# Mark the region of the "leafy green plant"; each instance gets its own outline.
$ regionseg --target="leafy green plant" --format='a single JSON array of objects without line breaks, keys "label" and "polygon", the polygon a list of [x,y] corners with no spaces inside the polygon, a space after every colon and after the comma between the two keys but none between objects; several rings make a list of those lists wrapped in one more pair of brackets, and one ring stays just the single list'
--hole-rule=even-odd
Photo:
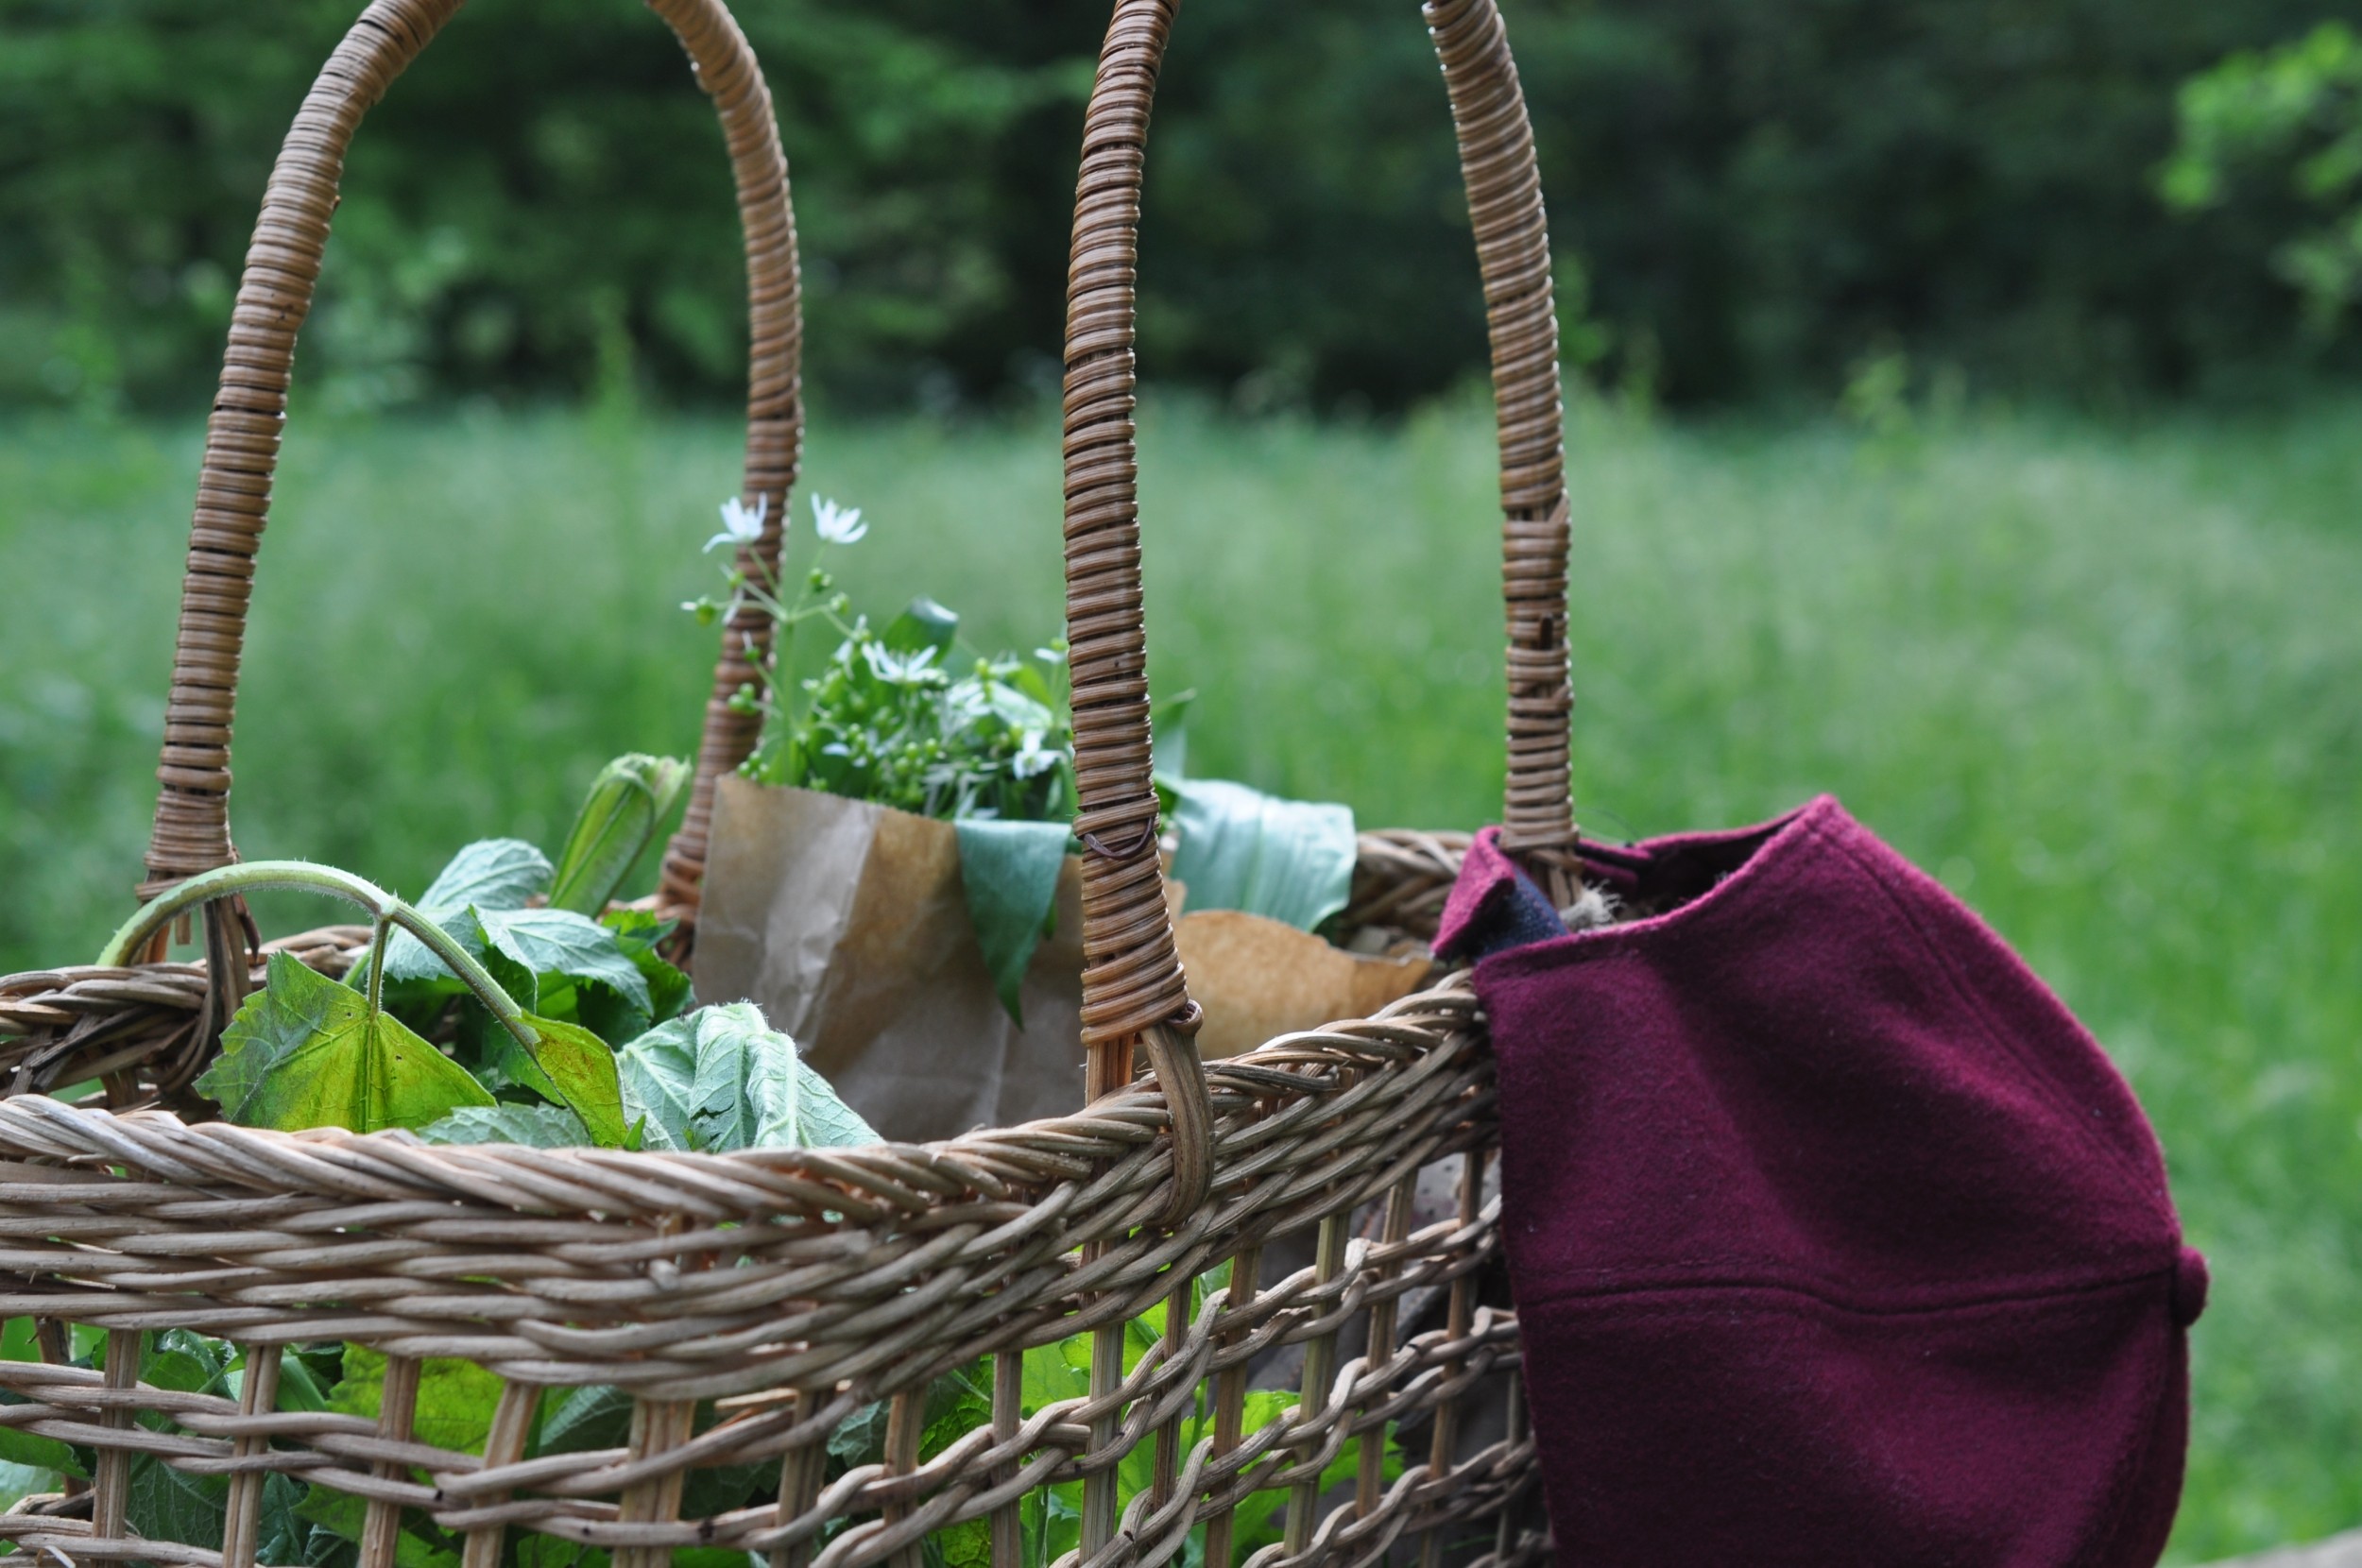
[{"label": "leafy green plant", "polygon": [[[860,510],[814,497],[813,560],[792,603],[777,571],[741,562],[726,570],[729,600],[700,598],[684,606],[710,623],[754,603],[774,623],[771,650],[732,703],[762,719],[758,744],[740,771],[759,782],[839,794],[955,824],[967,910],[1000,999],[1021,1027],[1021,980],[1050,919],[1076,799],[1063,641],[1054,640],[1031,656],[970,656],[959,672],[958,614],[922,595],[880,630],[857,616],[818,558],[829,546],[855,544],[868,533]],[[753,544],[767,525],[767,501],[749,508],[735,497],[720,508],[724,527],[706,546]],[[797,638],[805,622],[817,620],[840,639],[810,676],[796,676]]]},{"label": "leafy green plant", "polygon": [[2179,142],[2159,174],[2159,190],[2169,208],[2188,213],[2219,205],[2262,165],[2285,164],[2287,184],[2323,221],[2285,241],[2273,255],[2274,268],[2303,296],[2309,323],[2319,335],[2333,333],[2362,289],[2362,39],[2345,22],[2330,20],[2299,40],[2267,50],[2240,50],[2183,85],[2177,99]]}]

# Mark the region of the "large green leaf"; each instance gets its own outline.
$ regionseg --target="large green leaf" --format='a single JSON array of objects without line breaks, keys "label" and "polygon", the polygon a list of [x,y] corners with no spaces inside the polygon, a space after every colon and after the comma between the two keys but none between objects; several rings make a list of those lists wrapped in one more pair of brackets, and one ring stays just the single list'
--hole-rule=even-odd
[{"label": "large green leaf", "polygon": [[[424,911],[478,959],[494,952],[534,976],[558,976],[606,986],[645,1014],[653,1011],[653,1001],[646,978],[624,950],[615,932],[584,916],[566,911],[540,909],[500,911],[470,906],[455,912]],[[429,974],[444,973],[441,963],[421,947],[419,953]],[[388,973],[402,980],[419,977],[395,969],[390,950]]]},{"label": "large green leaf", "polygon": [[243,1125],[290,1130],[334,1126],[366,1133],[391,1127],[422,1128],[463,1105],[490,1105],[493,1098],[472,1077],[397,1019],[370,1010],[363,994],[317,974],[285,953],[272,955],[266,987],[248,997],[223,1035],[221,1055],[197,1082],[197,1091],[221,1104],[226,1118]]},{"label": "large green leaf", "polygon": [[956,823],[962,879],[968,912],[997,992],[1011,1018],[1022,1028],[1020,998],[1022,980],[1052,912],[1070,831],[1064,823],[964,819]]},{"label": "large green leaf", "polygon": [[547,1149],[590,1146],[592,1139],[579,1116],[562,1105],[531,1105],[504,1103],[487,1107],[461,1107],[420,1131],[421,1138],[430,1143],[457,1145],[505,1143]]},{"label": "large green leaf", "polygon": [[[499,1375],[469,1361],[433,1358],[421,1363],[414,1423],[414,1436],[419,1442],[466,1453],[480,1453],[489,1430],[504,1383]],[[343,1374],[330,1395],[330,1406],[335,1412],[375,1420],[381,1412],[386,1358],[383,1353],[360,1344],[349,1344],[344,1353]]]},{"label": "large green leaf", "polygon": [[1356,855],[1356,830],[1350,809],[1342,805],[1284,800],[1236,783],[1215,780],[1180,780],[1173,785],[1178,799],[1173,820],[1180,839],[1172,876],[1187,887],[1189,908],[1241,910],[1311,929],[1346,904]]},{"label": "large green leaf", "polygon": [[422,910],[448,910],[471,905],[488,910],[518,910],[525,907],[531,896],[548,889],[554,867],[539,848],[520,839],[498,839],[473,842],[457,852],[416,903]]},{"label": "large green leaf", "polygon": [[799,1056],[790,1037],[771,1030],[753,1003],[707,1007],[651,1030],[617,1053],[625,1118],[642,1123],[645,1146],[652,1149],[726,1150],[765,1147],[841,1147],[878,1142],[878,1136]]}]

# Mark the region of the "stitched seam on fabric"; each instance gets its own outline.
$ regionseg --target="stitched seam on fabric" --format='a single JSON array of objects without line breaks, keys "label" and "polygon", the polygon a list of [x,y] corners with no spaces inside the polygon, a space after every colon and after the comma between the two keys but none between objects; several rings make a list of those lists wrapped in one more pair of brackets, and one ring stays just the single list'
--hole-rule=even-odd
[{"label": "stitched seam on fabric", "polygon": [[1990,1308],[2034,1304],[2124,1290],[2170,1276],[2154,1270],[2037,1287],[2004,1288],[1990,1294],[1960,1297],[1935,1304],[1876,1305],[1840,1300],[1821,1291],[1790,1284],[1755,1280],[1600,1287],[1563,1287],[1521,1295],[1520,1308],[1576,1303],[1626,1301],[1650,1296],[1684,1298],[1759,1293],[1813,1303],[1831,1311],[1866,1318],[1900,1318],[1942,1315]]},{"label": "stitched seam on fabric", "polygon": [[1950,957],[1934,940],[1914,912],[1852,844],[1830,833],[1829,844],[1851,861],[1909,928],[1926,956],[1932,960],[1950,988],[1981,1026],[1989,1044],[2015,1061],[2045,1092],[2045,1098],[2087,1144],[2101,1153],[2134,1187],[2178,1239],[2179,1226],[2168,1201],[2161,1205],[2149,1191],[2149,1173],[2130,1164],[2130,1153],[2090,1129],[2069,1088],[2055,1076],[2046,1064],[2021,1048],[2008,1030],[2002,1029]]}]

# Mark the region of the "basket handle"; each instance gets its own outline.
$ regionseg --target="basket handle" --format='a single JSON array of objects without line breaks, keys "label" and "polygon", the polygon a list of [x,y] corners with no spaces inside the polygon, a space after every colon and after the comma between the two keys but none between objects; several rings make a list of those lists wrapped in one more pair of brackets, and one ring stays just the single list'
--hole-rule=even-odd
[{"label": "basket handle", "polygon": [[[1156,76],[1177,0],[1120,0],[1104,43],[1087,116],[1069,283],[1064,415],[1066,562],[1077,769],[1085,861],[1085,1041],[1093,1048],[1093,1089],[1105,1093],[1129,1081],[1129,1039],[1190,1014],[1156,860],[1136,486],[1134,282],[1144,145]],[[1429,0],[1424,11],[1446,78],[1487,303],[1500,459],[1509,639],[1508,769],[1504,842],[1517,850],[1564,857],[1574,837],[1569,800],[1566,609],[1567,505],[1563,473],[1562,413],[1549,247],[1531,126],[1496,0]]]},{"label": "basket handle", "polygon": [[[237,860],[228,823],[231,724],[254,558],[266,520],[298,332],[312,304],[348,145],[363,115],[459,9],[462,0],[373,0],[334,52],[307,94],[274,166],[242,276],[197,487],[144,895]],[[721,117],[731,159],[746,251],[751,337],[744,494],[769,498],[772,524],[742,555],[741,568],[775,563],[803,433],[799,379],[801,322],[796,243],[785,165],[767,88],[747,42],[721,0],[647,0],[676,34]],[[695,894],[715,778],[744,758],[755,741],[753,717],[730,712],[727,698],[747,680],[769,638],[769,622],[749,605],[731,617],[707,712],[693,803],[665,861],[666,884]]]}]

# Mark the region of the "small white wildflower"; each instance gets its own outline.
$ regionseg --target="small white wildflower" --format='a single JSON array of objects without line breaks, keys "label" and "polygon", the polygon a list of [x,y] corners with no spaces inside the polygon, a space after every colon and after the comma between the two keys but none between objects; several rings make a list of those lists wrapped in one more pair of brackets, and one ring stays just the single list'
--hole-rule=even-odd
[{"label": "small white wildflower", "polygon": [[759,496],[756,504],[749,508],[739,497],[733,497],[720,505],[720,514],[725,529],[709,539],[703,549],[709,553],[722,544],[751,545],[760,538],[767,519],[768,496]]},{"label": "small white wildflower", "polygon": [[898,686],[913,686],[927,683],[933,670],[938,651],[930,645],[905,654],[898,654],[878,642],[864,641],[860,648],[874,676],[883,683]]},{"label": "small white wildflower", "polygon": [[1063,758],[1059,750],[1045,748],[1042,744],[1045,732],[1038,728],[1025,731],[1021,750],[1011,761],[1012,772],[1019,779],[1031,779],[1056,766]]},{"label": "small white wildflower", "polygon": [[829,543],[848,545],[859,541],[867,532],[861,509],[843,507],[832,500],[815,496],[811,501],[815,529],[821,540]]}]

